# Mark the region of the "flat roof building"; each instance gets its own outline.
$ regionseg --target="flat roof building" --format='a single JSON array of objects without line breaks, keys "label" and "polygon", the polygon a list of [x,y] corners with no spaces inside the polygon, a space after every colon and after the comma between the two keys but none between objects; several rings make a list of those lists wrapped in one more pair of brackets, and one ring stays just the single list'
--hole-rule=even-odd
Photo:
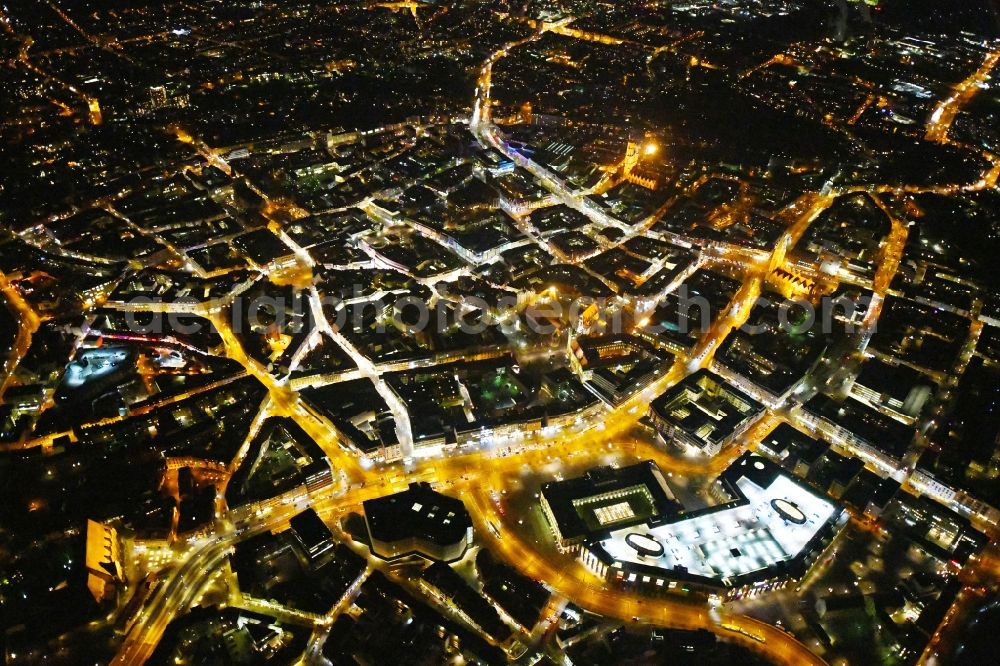
[{"label": "flat roof building", "polygon": [[461,500],[435,492],[428,483],[411,483],[407,490],[392,495],[365,501],[363,505],[372,552],[379,557],[389,560],[411,555],[420,555],[432,560],[449,562],[460,559],[472,543],[472,523],[469,514]]},{"label": "flat roof building", "polygon": [[623,468],[601,467],[590,470],[582,477],[544,484],[541,493],[542,507],[559,548],[565,551],[573,550],[588,537],[674,514],[679,506],[656,465],[650,460]]},{"label": "flat roof building", "polygon": [[751,424],[765,410],[763,405],[728,383],[716,374],[703,369],[689,376],[651,403],[649,416],[654,425],[665,438],[674,440],[682,445],[698,449],[711,456],[716,455],[731,442],[744,434]]},{"label": "flat roof building", "polygon": [[314,509],[310,507],[290,520],[290,528],[308,556],[311,563],[315,563],[323,559],[328,555],[332,555],[335,545],[332,532],[317,514]]},{"label": "flat roof building", "polygon": [[770,461],[748,452],[736,460],[719,479],[716,490],[724,502],[715,507],[667,517],[660,516],[613,529],[592,532],[583,542],[579,559],[592,571],[612,581],[667,590],[681,587],[683,591],[697,590],[735,597],[757,590],[779,587],[789,580],[800,578],[832,539],[842,521],[843,512],[834,501],[820,495]]}]

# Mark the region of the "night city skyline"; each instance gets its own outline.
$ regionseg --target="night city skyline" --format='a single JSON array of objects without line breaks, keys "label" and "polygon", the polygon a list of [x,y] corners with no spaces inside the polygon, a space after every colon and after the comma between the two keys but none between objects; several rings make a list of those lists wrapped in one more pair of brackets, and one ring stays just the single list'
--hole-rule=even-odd
[{"label": "night city skyline", "polygon": [[0,660],[3,664],[422,665],[444,664],[941,666],[994,663],[989,627],[1000,625],[1000,3],[991,0],[213,0],[0,0],[0,507]]}]

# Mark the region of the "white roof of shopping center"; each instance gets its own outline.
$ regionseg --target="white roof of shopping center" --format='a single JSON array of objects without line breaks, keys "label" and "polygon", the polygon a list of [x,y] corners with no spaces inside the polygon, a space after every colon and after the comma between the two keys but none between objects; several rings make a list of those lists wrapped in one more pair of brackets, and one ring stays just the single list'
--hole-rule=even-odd
[{"label": "white roof of shopping center", "polygon": [[[721,579],[757,571],[795,557],[830,519],[836,510],[833,503],[816,495],[783,474],[778,474],[767,488],[762,488],[745,476],[735,482],[749,502],[735,507],[723,508],[652,528],[642,525],[615,531],[600,543],[610,556],[619,562],[631,562],[669,570],[677,566],[685,567],[689,573],[708,578]],[[656,555],[656,543],[662,547],[662,554]]]}]

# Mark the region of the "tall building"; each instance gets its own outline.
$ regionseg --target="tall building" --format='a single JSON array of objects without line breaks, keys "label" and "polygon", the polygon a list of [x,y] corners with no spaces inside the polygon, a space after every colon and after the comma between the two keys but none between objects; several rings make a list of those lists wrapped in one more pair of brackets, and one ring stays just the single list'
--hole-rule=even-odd
[{"label": "tall building", "polygon": [[169,103],[166,87],[162,86],[153,86],[149,88],[149,108],[154,110],[165,107]]}]

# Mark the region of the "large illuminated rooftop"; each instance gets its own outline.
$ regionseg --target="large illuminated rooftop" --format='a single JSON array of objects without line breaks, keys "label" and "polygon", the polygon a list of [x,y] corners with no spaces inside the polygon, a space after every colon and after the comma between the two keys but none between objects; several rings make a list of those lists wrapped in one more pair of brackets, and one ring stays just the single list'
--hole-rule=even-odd
[{"label": "large illuminated rooftop", "polygon": [[618,569],[633,564],[696,576],[730,586],[734,578],[755,574],[795,560],[810,548],[816,537],[840,513],[833,502],[821,497],[771,464],[758,457],[745,455],[740,458],[723,477],[735,487],[737,499],[714,509],[689,514],[669,523],[654,526],[640,525],[617,530],[595,544],[605,551]]}]

